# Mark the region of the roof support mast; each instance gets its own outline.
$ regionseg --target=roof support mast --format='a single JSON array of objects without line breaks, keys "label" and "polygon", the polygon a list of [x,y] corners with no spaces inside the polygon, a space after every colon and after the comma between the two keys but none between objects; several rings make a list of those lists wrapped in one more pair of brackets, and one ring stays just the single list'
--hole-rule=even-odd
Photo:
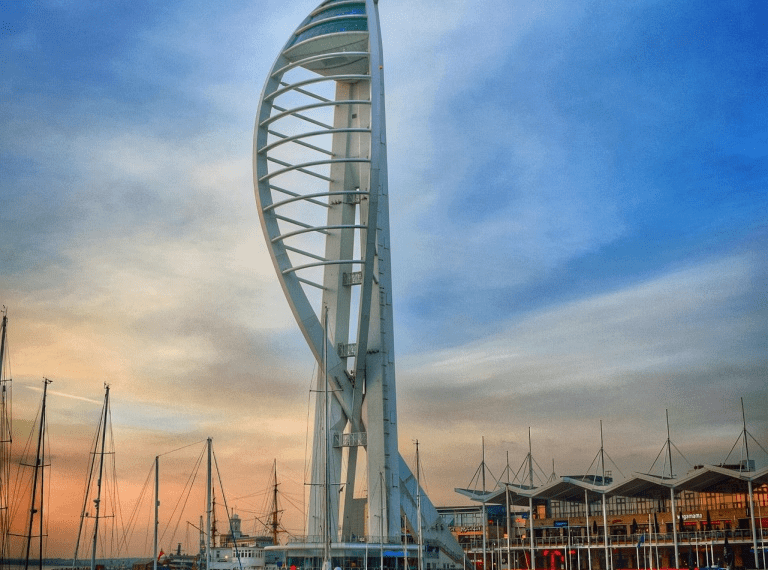
[{"label": "roof support mast", "polygon": [[600,433],[601,445],[600,450],[601,472],[602,478],[601,485],[603,488],[603,492],[601,492],[602,502],[603,525],[604,529],[604,539],[605,567],[609,569],[612,567],[610,557],[610,550],[608,545],[609,535],[607,520],[607,513],[606,498],[604,490],[606,483],[605,457],[602,424],[602,420],[600,420]]},{"label": "roof support mast", "polygon": [[[754,502],[752,480],[748,478],[748,493],[750,508],[749,507],[750,514],[751,530],[753,547],[753,551],[755,555],[755,564],[756,568],[760,568],[760,560],[758,555],[757,536],[757,532],[754,509]],[[743,398],[741,398],[741,403],[743,426],[743,434],[745,449],[747,470],[751,469],[751,466],[748,443],[748,432],[746,426],[746,419]],[[763,565],[765,568],[765,546],[763,546]]]},{"label": "roof support mast", "polygon": [[[529,498],[529,527],[530,543],[530,566],[531,570],[536,570],[534,537],[533,522],[534,515],[533,506],[533,499],[531,495]],[[533,488],[533,463],[531,437],[531,429],[530,426],[528,431],[529,449],[528,455],[529,481],[529,485],[532,490]]]},{"label": "roof support mast", "polygon": [[[670,486],[670,495],[671,511],[673,530],[673,537],[675,561],[673,566],[677,567],[680,559],[679,554],[677,520],[675,499],[674,486]],[[667,434],[668,434],[667,443],[670,471],[670,479],[674,479],[673,467],[672,464],[671,443],[669,421],[669,414],[667,408],[666,413]]]}]

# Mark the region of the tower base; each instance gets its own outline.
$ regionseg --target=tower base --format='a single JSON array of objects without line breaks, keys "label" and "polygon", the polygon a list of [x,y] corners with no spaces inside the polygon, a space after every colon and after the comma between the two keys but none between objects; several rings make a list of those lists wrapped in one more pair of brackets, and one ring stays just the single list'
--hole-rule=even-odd
[{"label": "tower base", "polygon": [[[348,542],[335,542],[331,544],[331,568],[345,570],[405,570],[418,568],[418,545],[377,541],[375,537],[354,537]],[[265,546],[266,557],[268,561],[267,570],[323,570],[324,546],[322,542],[290,542],[285,545]],[[423,555],[423,570],[458,570],[464,567],[463,560],[456,560],[438,545],[425,544]]]}]

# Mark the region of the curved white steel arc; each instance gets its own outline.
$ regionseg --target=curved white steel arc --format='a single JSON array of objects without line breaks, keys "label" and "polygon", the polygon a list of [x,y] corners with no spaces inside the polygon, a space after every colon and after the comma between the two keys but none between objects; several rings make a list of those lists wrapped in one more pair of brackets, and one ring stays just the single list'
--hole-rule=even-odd
[{"label": "curved white steel arc", "polygon": [[[302,87],[322,82],[332,81],[344,81],[348,82],[361,81],[367,81],[370,76],[362,74],[342,74],[338,75],[334,75],[332,79],[324,76],[316,77],[296,82],[291,84],[287,84],[282,88],[277,90],[269,95],[270,100],[290,90],[297,90]],[[316,96],[314,93],[309,96]]]},{"label": "curved white steel arc", "polygon": [[308,104],[282,111],[276,115],[270,117],[263,122],[260,126],[266,126],[288,115],[293,115],[301,111],[305,111],[329,106],[370,104],[370,102],[366,100],[346,100],[344,101],[332,101]]},{"label": "curved white steel arc", "polygon": [[[280,145],[292,142],[299,142],[299,139],[307,138],[315,136],[325,135],[344,132],[351,133],[355,132],[360,133],[366,133],[370,132],[370,129],[351,128],[340,128],[336,129],[327,129],[323,131],[315,131],[288,136],[272,131],[268,131],[268,134],[280,137],[280,139],[266,146],[266,147],[260,150],[263,152],[267,152]],[[320,149],[319,147],[315,149],[325,153],[327,149]]]},{"label": "curved white steel arc", "polygon": [[[363,58],[370,56],[368,52],[357,52],[343,51],[313,56],[300,59],[287,64],[280,68],[273,66],[273,70],[271,73],[271,77],[281,76],[286,72],[297,67],[302,67],[310,64],[337,57],[344,56],[344,57],[357,56]],[[339,75],[343,77],[344,73]]]},{"label": "curved white steel arc", "polygon": [[[309,194],[294,196],[285,200],[273,204],[265,208],[267,211],[275,208],[284,205],[301,200],[310,200],[319,197],[326,196],[326,197],[335,195],[340,196],[367,196],[368,192],[352,191],[340,191],[336,192],[324,192]],[[326,205],[319,202],[317,203],[324,206]]]}]

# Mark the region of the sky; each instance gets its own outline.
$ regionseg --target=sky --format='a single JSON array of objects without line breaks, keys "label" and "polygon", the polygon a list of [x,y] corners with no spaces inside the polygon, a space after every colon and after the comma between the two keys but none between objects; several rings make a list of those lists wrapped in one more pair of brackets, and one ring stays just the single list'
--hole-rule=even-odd
[{"label": "sky", "polygon": [[[741,460],[742,399],[752,457],[759,467],[768,465],[768,170],[768,35],[768,8],[763,1],[624,1],[380,0],[384,53],[400,453],[413,464],[418,438],[426,491],[436,505],[466,504],[453,488],[469,486],[483,456],[493,475],[523,464],[530,434],[533,454],[544,475],[585,473],[592,468],[602,437],[614,477],[659,470],[658,456],[667,440],[667,413],[677,475],[698,464]],[[52,379],[47,402],[51,459],[48,555],[70,556],[74,548],[91,445],[107,382],[110,386],[115,475],[126,520],[145,489],[156,456],[160,456],[161,515],[167,522],[206,438],[212,437],[224,498],[254,532],[276,462],[288,530],[300,534],[314,361],[284,299],[265,246],[253,194],[251,157],[254,118],[264,80],[281,46],[318,2],[305,0],[114,2],[38,0],[0,2],[0,165],[0,303],[9,309],[9,372],[13,379],[14,453],[20,455],[40,403],[44,377]],[[160,546],[194,548],[200,513],[199,477],[187,509]],[[127,554],[150,554],[144,535]]]}]

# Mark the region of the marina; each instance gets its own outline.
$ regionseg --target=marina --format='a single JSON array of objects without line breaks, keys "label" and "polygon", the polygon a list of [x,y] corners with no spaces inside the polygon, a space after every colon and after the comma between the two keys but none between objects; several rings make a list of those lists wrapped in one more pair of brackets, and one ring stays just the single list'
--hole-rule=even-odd
[{"label": "marina", "polygon": [[[141,262],[131,271],[110,267],[114,244],[105,239],[81,257],[111,271],[77,269],[95,291],[89,308],[67,287],[62,295],[74,308],[62,316],[36,305],[48,292],[25,285],[13,300],[37,307],[25,323],[24,414],[14,412],[7,311],[3,306],[0,357],[0,570],[765,570],[768,553],[768,452],[766,448],[765,364],[760,279],[764,256],[740,251],[761,238],[753,232],[733,248],[740,256],[696,269],[663,256],[621,232],[629,220],[604,214],[603,193],[624,183],[627,156],[613,156],[609,173],[585,188],[601,198],[583,209],[566,191],[580,176],[557,164],[555,143],[583,137],[570,164],[633,144],[625,132],[590,148],[591,126],[613,115],[577,89],[567,103],[547,105],[547,121],[530,119],[513,98],[527,86],[505,84],[515,67],[484,52],[482,37],[493,21],[453,34],[474,13],[468,6],[397,7],[381,0],[328,0],[248,38],[243,60],[258,59],[260,95],[241,96],[223,72],[198,105],[172,105],[164,116],[185,118],[235,99],[253,114],[252,173],[234,173],[230,156],[203,166],[201,156],[219,151],[202,129],[180,160],[171,144],[157,145],[134,134],[85,154],[73,137],[71,156],[111,157],[98,173],[132,172],[119,196],[85,201],[101,214],[127,202],[143,222],[168,209],[178,217],[137,231],[119,243]],[[175,48],[182,38],[204,34],[205,22],[182,26],[157,55],[136,59],[163,63],[162,77],[182,72],[182,54],[217,51],[242,23],[267,18],[270,9],[243,7],[200,48]],[[220,179],[250,178],[256,207],[237,239],[259,227],[264,238],[237,253]],[[384,45],[401,59],[436,68],[429,88],[425,73],[391,91],[387,132]],[[557,121],[576,105],[590,105],[589,122],[551,137],[532,133],[537,122]],[[619,453],[634,466],[627,476],[607,452],[602,414],[621,420]],[[443,93],[446,79],[484,67],[460,106]],[[536,24],[548,8],[518,12],[521,44],[554,31]],[[647,64],[660,23],[642,34],[643,57],[627,56],[611,70]],[[666,441],[648,470],[636,470],[653,456],[657,412],[666,412]],[[413,135],[445,114],[453,121],[428,145]],[[145,201],[145,181],[163,170],[168,197]],[[420,185],[389,167],[393,156],[424,168]],[[150,22],[161,30],[186,16],[190,6],[174,5]],[[483,147],[494,130],[523,144],[496,154]],[[470,37],[473,55],[443,66],[441,56]],[[729,233],[712,222],[711,233],[683,261],[701,264],[711,236]],[[594,210],[601,213],[585,231],[568,234],[560,228]],[[557,44],[556,55],[528,70],[532,77],[558,65],[570,49]],[[533,456],[537,429],[553,464],[544,471]],[[433,46],[425,28],[443,18],[451,31]],[[199,210],[209,217],[189,235],[174,232]],[[495,463],[506,452],[502,475],[494,476],[485,455],[489,431]],[[685,425],[689,458],[671,441],[672,426]],[[547,184],[562,177],[540,205],[528,185]],[[656,201],[656,189],[641,199],[628,187],[615,203]],[[519,179],[501,163],[537,163]],[[394,41],[381,29],[387,18],[403,20]],[[430,165],[430,155],[451,151],[450,168]],[[610,265],[599,299],[592,290],[599,269]],[[8,43],[32,47],[47,36],[31,34]],[[667,176],[677,159],[664,156],[655,167]],[[598,450],[587,470],[572,469],[589,458],[592,437]],[[153,249],[161,227],[169,235],[166,250]],[[229,298],[236,289],[258,299],[249,304]],[[618,27],[605,46],[632,36]],[[118,77],[126,63],[111,59],[108,68]],[[130,168],[121,166],[138,148],[144,153]],[[404,313],[394,311],[399,293],[407,296]],[[398,291],[394,280],[411,271],[410,281]],[[529,245],[525,253],[505,247],[518,240]],[[507,104],[518,109],[513,120],[502,120]],[[145,269],[165,276],[142,284]],[[57,359],[37,349],[57,343]],[[759,172],[744,159],[733,170]],[[55,264],[56,272],[77,264],[68,258]],[[174,168],[154,157],[174,153]],[[132,39],[148,37],[148,28],[132,30]],[[482,459],[468,484],[474,466],[477,441]],[[579,63],[566,76],[588,75]],[[631,265],[635,282],[616,268]],[[440,112],[419,107],[434,98]],[[148,117],[136,132],[158,126]],[[37,367],[56,372],[38,380]],[[28,402],[40,394],[37,416]],[[564,276],[582,263],[584,274]],[[656,188],[662,176],[642,181]],[[144,480],[142,460],[152,457]],[[565,243],[579,252],[561,255]],[[461,188],[446,198],[444,186]]]}]

